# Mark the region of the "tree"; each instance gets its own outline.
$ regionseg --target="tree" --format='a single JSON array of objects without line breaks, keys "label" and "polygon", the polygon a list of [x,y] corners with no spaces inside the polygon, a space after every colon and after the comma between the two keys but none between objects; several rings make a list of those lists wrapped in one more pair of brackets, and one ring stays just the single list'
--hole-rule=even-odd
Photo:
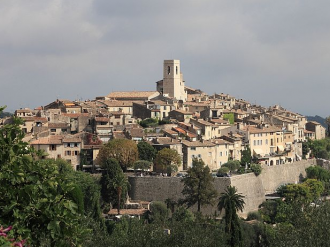
[{"label": "tree", "polygon": [[326,119],[327,129],[327,135],[329,138],[330,134],[330,117],[329,115]]},{"label": "tree", "polygon": [[183,201],[189,208],[197,203],[197,210],[199,213],[202,206],[214,203],[214,200],[217,196],[217,192],[214,187],[214,179],[211,174],[208,166],[206,166],[202,159],[194,159],[191,167],[188,168],[187,172],[187,176],[182,179],[184,185],[182,193],[185,197]]},{"label": "tree", "polygon": [[104,169],[100,180],[101,188],[101,194],[103,199],[106,203],[110,203],[118,209],[118,215],[120,212],[120,208],[122,203],[126,200],[126,196],[128,187],[128,183],[126,178],[117,160],[111,158],[107,160],[103,165]]},{"label": "tree", "polygon": [[0,223],[7,225],[13,225],[13,230],[15,235],[19,235],[26,239],[35,246],[40,246],[42,236],[50,239],[50,246],[60,246],[77,245],[83,241],[84,237],[87,233],[87,230],[79,225],[79,221],[81,216],[78,212],[77,202],[73,193],[77,185],[66,181],[65,177],[59,174],[57,165],[53,162],[46,163],[32,158],[37,156],[33,149],[29,148],[27,143],[22,141],[24,134],[19,126],[23,122],[19,119],[13,118],[13,124],[6,125],[0,128]]},{"label": "tree", "polygon": [[136,144],[134,141],[125,139],[115,139],[110,141],[102,146],[97,157],[97,163],[102,167],[105,163],[108,158],[113,158],[117,160],[124,171],[129,167],[131,167],[138,158],[138,149]]},{"label": "tree", "polygon": [[247,146],[244,151],[243,149],[241,153],[242,155],[241,160],[241,164],[242,166],[246,166],[246,164],[251,164],[252,157],[251,152],[251,150],[249,146]]},{"label": "tree", "polygon": [[136,170],[141,169],[143,173],[144,170],[147,170],[151,168],[152,162],[145,160],[138,160],[134,163],[133,167],[135,171]]},{"label": "tree", "polygon": [[164,202],[159,201],[155,201],[150,204],[150,213],[149,218],[150,222],[154,222],[162,224],[164,224],[167,219],[168,219],[169,211],[169,210]]},{"label": "tree", "polygon": [[262,170],[262,168],[260,164],[252,164],[251,163],[250,168],[255,175],[257,176],[261,174]]},{"label": "tree", "polygon": [[173,149],[165,148],[164,148],[157,153],[155,160],[156,165],[160,167],[165,170],[170,177],[171,175],[171,173],[176,172],[181,164],[181,158],[177,151]]},{"label": "tree", "polygon": [[137,145],[139,155],[139,159],[142,160],[144,160],[152,162],[154,159],[156,155],[156,150],[153,146],[148,143],[144,141],[143,142],[139,142]]},{"label": "tree", "polygon": [[236,160],[229,160],[227,163],[223,164],[222,168],[223,167],[228,167],[230,171],[233,171],[231,172],[238,170],[236,169],[240,168],[240,161]]},{"label": "tree", "polygon": [[238,210],[243,211],[245,202],[244,201],[244,196],[237,193],[236,187],[232,186],[228,186],[223,194],[222,192],[219,199],[218,208],[221,213],[224,208],[225,210],[225,232],[230,235],[229,242],[230,246],[234,247],[238,246],[242,246],[242,234],[239,219],[237,213]]}]

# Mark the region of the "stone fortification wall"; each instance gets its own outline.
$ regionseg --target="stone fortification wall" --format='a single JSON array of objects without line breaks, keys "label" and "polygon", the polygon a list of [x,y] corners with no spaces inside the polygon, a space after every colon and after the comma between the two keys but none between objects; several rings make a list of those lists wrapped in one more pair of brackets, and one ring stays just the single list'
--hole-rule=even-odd
[{"label": "stone fortification wall", "polygon": [[[309,160],[276,166],[264,166],[261,175],[256,176],[252,173],[234,176],[230,178],[215,178],[215,187],[219,194],[223,192],[227,186],[231,185],[236,187],[239,193],[245,196],[245,207],[243,213],[240,214],[245,216],[248,212],[257,210],[259,205],[265,200],[265,194],[273,192],[282,184],[299,182],[300,178],[306,175],[305,170],[308,167],[315,164],[315,160]],[[181,178],[173,177],[132,177],[134,176],[128,178],[131,185],[129,193],[130,198],[134,200],[159,201],[164,201],[169,198],[176,201],[182,197],[181,192],[183,188],[183,183],[181,182]],[[202,208],[203,214],[213,214],[217,210],[216,205]]]},{"label": "stone fortification wall", "polygon": [[294,183],[299,183],[302,177],[305,177],[306,175],[305,169],[310,166],[316,164],[315,158],[314,159],[306,160],[275,166],[264,166],[262,172],[259,176],[263,183],[264,189],[266,194],[275,192],[279,186],[283,184]]}]

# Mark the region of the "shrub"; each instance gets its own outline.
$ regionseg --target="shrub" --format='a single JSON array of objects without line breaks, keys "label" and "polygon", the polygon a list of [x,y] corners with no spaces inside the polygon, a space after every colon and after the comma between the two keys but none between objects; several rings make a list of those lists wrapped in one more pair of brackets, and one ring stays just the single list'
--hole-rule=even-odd
[{"label": "shrub", "polygon": [[256,220],[261,221],[262,219],[261,214],[258,212],[249,212],[246,219],[248,221],[252,220]]},{"label": "shrub", "polygon": [[226,174],[230,171],[228,167],[222,167],[218,170],[217,175],[218,176],[223,176],[228,175]]},{"label": "shrub", "polygon": [[251,163],[250,168],[255,175],[257,176],[261,174],[262,168],[260,164],[252,164]]}]

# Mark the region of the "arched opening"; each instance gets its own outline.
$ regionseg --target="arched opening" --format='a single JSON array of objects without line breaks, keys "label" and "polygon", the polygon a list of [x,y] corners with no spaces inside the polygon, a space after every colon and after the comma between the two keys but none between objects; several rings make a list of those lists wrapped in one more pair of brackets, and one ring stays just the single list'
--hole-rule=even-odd
[{"label": "arched opening", "polygon": [[273,166],[273,160],[270,161],[270,166]]}]

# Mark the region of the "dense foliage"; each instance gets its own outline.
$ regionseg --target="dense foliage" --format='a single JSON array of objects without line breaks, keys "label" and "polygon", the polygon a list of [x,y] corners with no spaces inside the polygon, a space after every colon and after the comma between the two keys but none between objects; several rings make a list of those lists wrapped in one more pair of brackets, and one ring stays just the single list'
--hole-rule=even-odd
[{"label": "dense foliage", "polygon": [[105,164],[107,159],[112,158],[116,159],[117,160],[124,171],[128,168],[133,166],[134,162],[138,159],[138,150],[137,145],[134,141],[126,139],[114,139],[103,145],[99,152],[98,156],[97,157],[97,162],[101,167]]},{"label": "dense foliage", "polygon": [[177,151],[173,149],[168,148],[164,148],[157,153],[155,160],[155,164],[162,169],[168,173],[169,177],[172,173],[177,171],[179,166],[181,165],[181,158]]},{"label": "dense foliage", "polygon": [[217,196],[217,192],[214,187],[214,179],[211,174],[209,167],[205,165],[202,159],[194,159],[191,167],[187,171],[187,175],[181,180],[184,184],[184,189],[183,187],[182,193],[185,197],[183,201],[189,208],[197,203],[197,211],[200,212],[202,206],[206,205],[213,204]]},{"label": "dense foliage", "polygon": [[138,152],[139,156],[139,160],[144,160],[152,162],[154,159],[156,155],[156,150],[153,146],[148,143],[144,141],[137,143]]},{"label": "dense foliage", "polygon": [[49,239],[49,246],[67,246],[76,243],[82,242],[88,231],[84,228],[79,226],[79,220],[81,216],[82,208],[80,208],[82,200],[80,188],[72,182],[67,180],[66,175],[61,173],[58,166],[55,162],[44,162],[34,159],[37,155],[22,139],[25,136],[19,127],[21,121],[15,118],[13,124],[6,125],[0,129],[0,207],[0,223],[6,225],[12,225],[14,234],[18,235],[27,240],[34,245],[40,246],[43,238]]}]

